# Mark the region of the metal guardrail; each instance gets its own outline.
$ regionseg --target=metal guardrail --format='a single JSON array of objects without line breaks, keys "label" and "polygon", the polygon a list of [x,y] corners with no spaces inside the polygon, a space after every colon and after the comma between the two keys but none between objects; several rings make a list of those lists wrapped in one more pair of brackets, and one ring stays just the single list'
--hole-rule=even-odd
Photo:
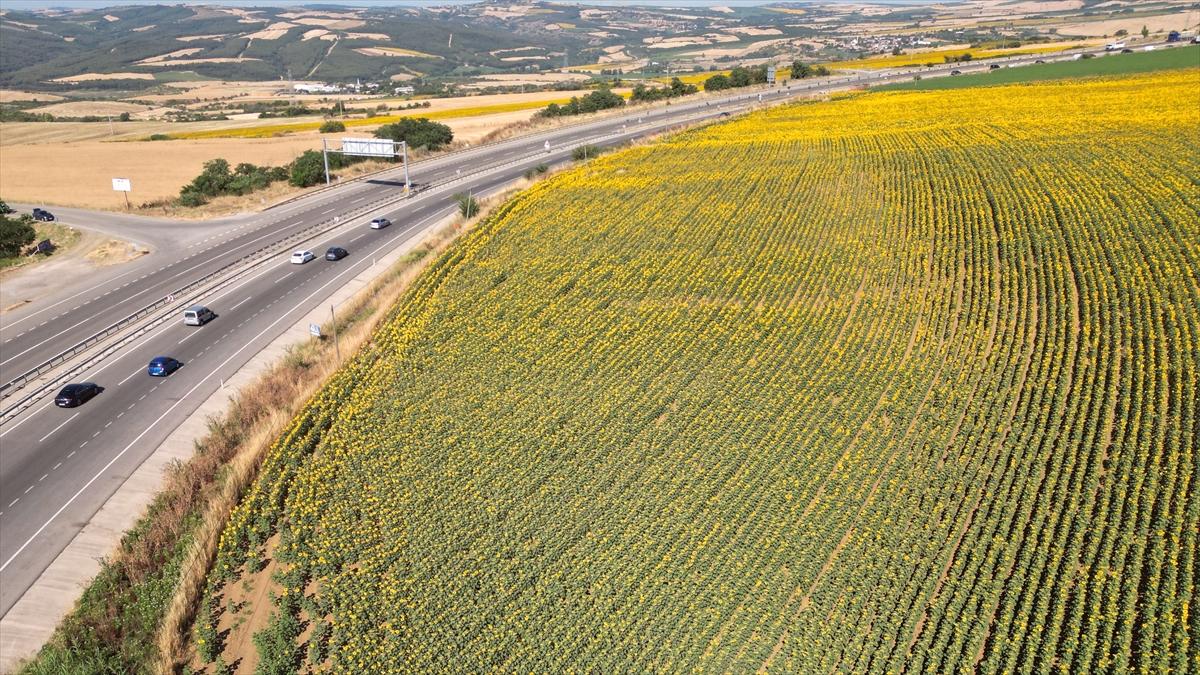
[{"label": "metal guardrail", "polygon": [[[491,164],[432,186],[425,190],[396,197],[385,197],[298,231],[282,239],[263,246],[191,282],[129,315],[6,383],[0,385],[0,399],[8,397],[14,392],[113,335],[143,319],[162,307],[178,304],[171,312],[163,314],[105,351],[47,383],[0,413],[0,424],[26,408],[29,403],[66,378],[84,370],[168,318],[197,299],[222,288],[288,247],[323,235],[341,226],[341,217],[354,218],[372,210],[418,197],[442,192],[445,187],[509,166],[526,162],[539,157],[540,152],[517,159]],[[718,112],[706,105],[701,113],[672,121],[663,128],[669,129],[719,115],[720,106],[741,101],[757,102],[759,94],[753,93],[723,99],[718,102]],[[867,79],[887,81],[909,77],[915,73],[937,72],[965,66],[959,62],[897,72]],[[795,89],[801,91],[839,86],[862,80],[862,76],[852,76],[829,81],[808,83]],[[186,301],[180,302],[174,297],[189,293],[208,282],[255,258],[251,263],[214,286],[194,293]],[[621,131],[579,141],[573,145],[559,146],[559,152],[588,144],[628,135],[628,129],[624,126]],[[506,143],[507,140],[461,150],[425,160],[429,162]],[[575,125],[570,125],[523,137],[527,139],[554,133],[563,129],[599,124],[595,119]],[[1037,57],[1033,55],[1016,55],[987,61],[1026,61]],[[295,198],[302,199],[347,184],[342,182]],[[1086,52],[1087,48],[1044,55],[1043,58]],[[389,168],[354,178],[356,181],[399,169]],[[650,121],[638,126],[652,127],[656,122]],[[699,104],[691,104],[688,109],[700,108]],[[273,208],[289,202],[276,203]]]},{"label": "metal guardrail", "polygon": [[[442,193],[454,185],[503,168],[529,162],[542,156],[537,153],[516,159],[489,165],[435,185],[414,195],[381,198],[298,231],[282,239],[263,246],[191,282],[127,316],[0,387],[0,393],[7,391],[11,394],[117,333],[141,321],[163,307],[171,307],[120,340],[72,368],[59,374],[0,413],[0,423],[6,422],[28,407],[45,393],[72,376],[86,370],[163,322],[177,315],[179,310],[235,281],[282,251],[303,242],[320,237],[344,225],[343,218],[349,220],[382,207],[407,201],[414,198],[426,198]],[[586,144],[615,139],[630,134],[627,128],[619,131],[582,140],[575,144],[560,146],[554,151],[561,153]],[[716,114],[710,111],[702,115],[672,121],[673,126]],[[206,288],[199,288],[225,274],[229,275]],[[640,126],[655,126],[653,121]],[[243,269],[232,270],[241,264]]]}]

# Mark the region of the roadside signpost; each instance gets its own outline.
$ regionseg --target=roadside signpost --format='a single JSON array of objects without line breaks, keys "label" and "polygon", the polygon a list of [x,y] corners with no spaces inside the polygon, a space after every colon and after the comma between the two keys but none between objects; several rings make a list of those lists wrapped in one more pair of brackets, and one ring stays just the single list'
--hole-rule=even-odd
[{"label": "roadside signpost", "polygon": [[131,180],[127,178],[114,178],[112,180],[112,186],[114,191],[118,191],[123,193],[125,198],[126,208],[130,208],[128,194],[131,190]]},{"label": "roadside signpost", "polygon": [[323,157],[326,185],[331,185],[331,178],[329,170],[328,157],[329,152],[337,152],[344,155],[395,159],[400,156],[404,167],[404,186],[406,193],[411,191],[407,153],[407,143],[403,141],[393,141],[389,139],[365,138],[341,138],[341,149],[330,149],[327,139],[322,139],[323,148],[322,152]]}]

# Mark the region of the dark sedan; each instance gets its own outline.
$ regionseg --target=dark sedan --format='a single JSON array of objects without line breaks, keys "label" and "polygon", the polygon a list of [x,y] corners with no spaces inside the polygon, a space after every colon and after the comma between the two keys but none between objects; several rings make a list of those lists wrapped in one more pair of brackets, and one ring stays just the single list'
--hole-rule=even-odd
[{"label": "dark sedan", "polygon": [[337,261],[347,256],[349,252],[345,249],[340,247],[330,247],[325,254],[325,259],[328,261]]},{"label": "dark sedan", "polygon": [[148,366],[148,375],[156,377],[165,377],[170,375],[181,367],[182,363],[173,358],[164,356],[159,356],[151,360]]},{"label": "dark sedan", "polygon": [[83,404],[100,393],[102,388],[91,382],[67,384],[59,393],[55,399],[55,404],[60,407],[69,408],[75,407]]},{"label": "dark sedan", "polygon": [[38,221],[47,222],[55,221],[55,216],[51,213],[40,208],[34,208],[32,212],[33,218]]}]

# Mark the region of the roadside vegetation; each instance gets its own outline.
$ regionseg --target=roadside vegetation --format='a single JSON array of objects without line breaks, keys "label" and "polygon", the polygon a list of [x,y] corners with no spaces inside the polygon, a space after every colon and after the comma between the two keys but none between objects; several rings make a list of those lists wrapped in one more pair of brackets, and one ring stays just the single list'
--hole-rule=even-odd
[{"label": "roadside vegetation", "polygon": [[[79,231],[56,222],[35,221],[29,214],[16,214],[0,199],[0,270],[23,266],[52,256],[55,252],[72,246],[79,238]],[[47,250],[37,250],[37,244],[43,241],[51,242]]]},{"label": "roadside vegetation", "polygon": [[589,93],[581,97],[573,97],[566,103],[562,105],[556,102],[551,103],[538,114],[543,117],[550,118],[572,116],[590,113],[608,109],[623,107],[626,103],[624,98],[605,87]]},{"label": "roadside vegetation", "polygon": [[519,195],[429,267],[360,350],[307,403],[275,441],[220,535],[191,634],[191,666],[211,673],[222,663],[265,672],[729,670],[739,672],[1102,670],[1189,671],[1200,496],[1193,488],[1200,367],[1200,311],[1189,271],[1199,233],[1193,72],[1169,73],[945,92],[871,93],[766,110],[582,164]]},{"label": "roadside vegetation", "polygon": [[650,102],[685,96],[697,93],[699,89],[694,85],[685,83],[677,77],[673,77],[665,87],[650,87],[641,82],[634,85],[630,98],[631,102]]},{"label": "roadside vegetation", "polygon": [[[223,415],[209,421],[207,435],[197,441],[193,458],[170,469],[161,491],[86,588],[80,600],[39,653],[18,671],[25,675],[56,675],[62,673],[140,673],[167,672],[178,655],[182,629],[189,621],[218,537],[232,507],[255,475],[265,451],[307,399],[338,366],[332,341],[312,340],[291,347],[285,357],[236,395]],[[343,354],[352,352],[367,340],[391,307],[425,267],[505,197],[475,203],[474,218],[458,220],[437,231],[342,308],[336,327],[325,324],[324,332],[331,335],[336,329]]]},{"label": "roadside vegetation", "polygon": [[919,90],[944,90],[1051,80],[1066,78],[1143,73],[1162,70],[1200,67],[1200,46],[1189,45],[1127,54],[1112,54],[1097,58],[1073,60],[1022,66],[1018,68],[1006,68],[952,77],[931,78],[882,86],[878,90],[914,91]]}]

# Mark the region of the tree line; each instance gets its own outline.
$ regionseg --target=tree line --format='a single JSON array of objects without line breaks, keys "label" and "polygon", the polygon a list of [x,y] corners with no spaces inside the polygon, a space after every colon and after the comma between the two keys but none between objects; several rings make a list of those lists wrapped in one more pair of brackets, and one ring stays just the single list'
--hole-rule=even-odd
[{"label": "tree line", "polygon": [[[265,188],[278,181],[285,181],[296,187],[308,187],[325,181],[325,158],[320,150],[307,150],[286,166],[259,166],[249,163],[240,163],[232,168],[227,160],[218,158],[205,162],[202,172],[182,189],[176,203],[181,206],[200,206],[215,197],[227,195],[245,195]],[[380,127],[373,133],[376,138],[407,142],[409,149],[437,151],[454,141],[452,130],[446,125],[423,118],[407,118]],[[367,159],[363,157],[349,156],[339,152],[328,153],[328,165],[331,172],[341,169]]]}]

